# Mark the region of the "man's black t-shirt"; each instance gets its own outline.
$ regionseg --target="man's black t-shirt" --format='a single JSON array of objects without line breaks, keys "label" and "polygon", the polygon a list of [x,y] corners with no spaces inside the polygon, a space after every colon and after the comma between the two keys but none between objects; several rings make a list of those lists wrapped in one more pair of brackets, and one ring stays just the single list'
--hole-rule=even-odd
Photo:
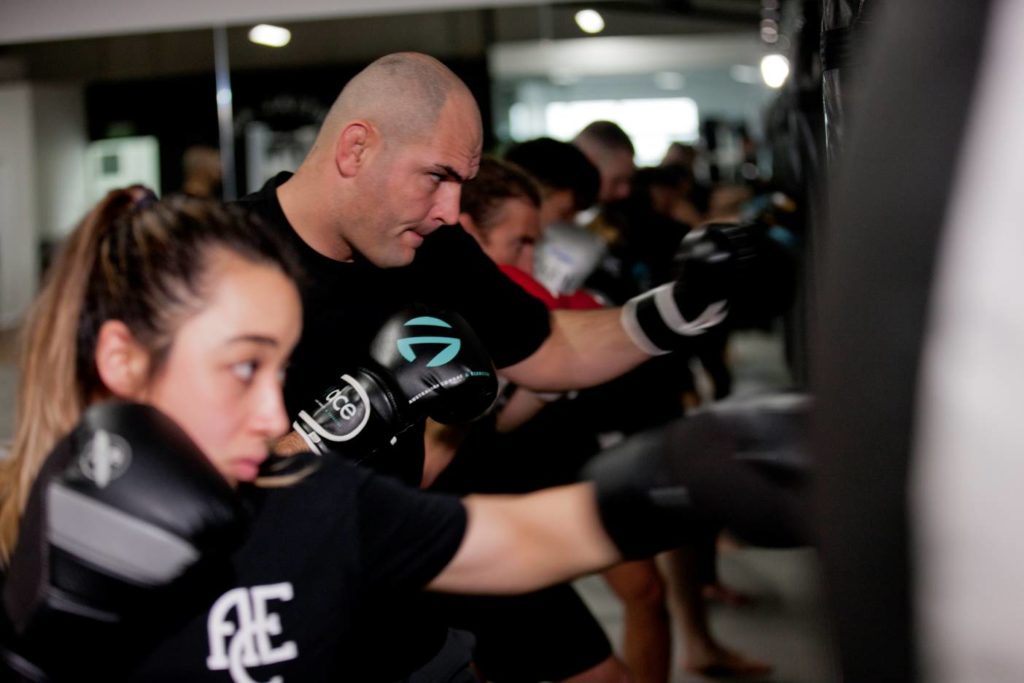
[{"label": "man's black t-shirt", "polygon": [[[291,176],[283,172],[267,182],[261,190],[237,202],[260,216],[268,225],[282,234],[294,247],[306,274],[301,286],[304,311],[303,335],[292,357],[285,389],[286,406],[293,419],[301,409],[308,409],[314,400],[344,372],[365,359],[372,338],[391,314],[414,303],[457,312],[469,323],[498,367],[509,366],[530,356],[549,334],[548,313],[544,306],[509,280],[479,248],[475,241],[458,226],[441,227],[425,239],[410,266],[382,269],[356,255],[352,262],[340,262],[322,255],[306,244],[287,221],[277,197],[277,188]],[[412,430],[396,446],[396,453],[376,458],[371,466],[418,485],[422,470],[422,431]]]},{"label": "man's black t-shirt", "polygon": [[133,678],[149,681],[267,681],[278,675],[284,681],[388,680],[396,674],[385,672],[396,662],[368,661],[357,636],[367,610],[377,609],[380,600],[410,599],[448,564],[459,547],[466,528],[466,512],[458,498],[419,492],[351,464],[336,456],[326,455],[321,469],[292,487],[247,490],[256,511],[251,535],[233,558],[234,588],[220,595],[205,612],[159,646]]},{"label": "man's black t-shirt", "polygon": [[[286,218],[277,197],[277,188],[291,176],[283,172],[267,182],[261,190],[238,201],[291,243],[306,273],[300,285],[303,303],[304,330],[292,357],[284,392],[287,408],[292,419],[322,394],[343,372],[365,361],[371,341],[390,315],[414,303],[457,312],[469,323],[498,367],[509,366],[530,356],[550,334],[548,309],[506,277],[480,249],[476,242],[458,226],[441,227],[425,239],[409,267],[381,269],[357,255],[351,262],[339,262],[320,254],[303,241]],[[392,600],[382,597],[360,622],[359,649],[368,659],[380,662],[376,674],[383,669],[410,672],[426,662],[443,644],[447,629],[418,598],[395,595]],[[380,452],[363,464],[419,486],[423,467],[423,425],[403,433],[387,452]]]}]

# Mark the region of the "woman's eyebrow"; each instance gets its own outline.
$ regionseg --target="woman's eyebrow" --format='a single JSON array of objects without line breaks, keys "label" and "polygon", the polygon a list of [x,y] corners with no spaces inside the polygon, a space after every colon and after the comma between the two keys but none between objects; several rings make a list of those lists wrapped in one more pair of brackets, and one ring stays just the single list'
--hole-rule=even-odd
[{"label": "woman's eyebrow", "polygon": [[260,344],[275,347],[279,346],[279,342],[274,338],[266,336],[254,334],[247,334],[245,335],[239,335],[228,339],[226,343],[230,344],[243,342]]}]

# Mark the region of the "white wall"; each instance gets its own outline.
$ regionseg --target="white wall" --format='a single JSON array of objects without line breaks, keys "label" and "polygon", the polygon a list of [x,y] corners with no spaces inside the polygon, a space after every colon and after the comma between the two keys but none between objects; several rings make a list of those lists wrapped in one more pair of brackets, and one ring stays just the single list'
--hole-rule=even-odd
[{"label": "white wall", "polygon": [[[509,109],[516,104],[517,123],[524,122],[530,129],[524,137],[543,135],[571,139],[583,124],[571,133],[551,131],[544,116],[545,107],[552,102],[574,102],[590,100],[628,101],[675,97],[689,98],[697,104],[699,119],[719,118],[732,122],[745,122],[752,135],[761,136],[763,110],[778,94],[759,80],[753,83],[737,81],[731,72],[738,67],[757,74],[757,63],[766,50],[754,33],[687,36],[597,37],[541,42],[496,44],[489,51],[491,75],[495,82],[493,114],[495,130],[500,141],[509,140],[521,132],[513,128]],[[673,90],[661,89],[655,77],[660,71],[672,74],[679,82]],[[662,149],[637,162],[648,163],[664,154]],[[636,136],[626,121],[619,120],[620,125]],[[615,59],[601,58],[602,54],[615,54]],[[675,136],[672,140],[684,140],[688,138]]]},{"label": "white wall", "polygon": [[34,296],[38,276],[38,224],[36,198],[36,167],[33,147],[34,129],[31,85],[22,83],[0,85],[0,163],[0,327],[11,327],[17,324]]},{"label": "white wall", "polygon": [[746,33],[678,36],[592,36],[587,38],[496,44],[488,52],[491,73],[498,80],[550,76],[554,72],[578,77],[646,73],[674,69],[696,69],[746,63],[757,64],[766,49],[755,32]]},{"label": "white wall", "polygon": [[88,209],[85,182],[85,153],[87,141],[83,91],[79,85],[33,84],[32,89],[33,115],[35,129],[38,133],[34,144],[37,163],[37,209],[39,237],[44,240],[57,240],[68,234]]},{"label": "white wall", "polygon": [[43,240],[59,240],[70,231],[86,211],[84,154],[87,143],[82,88],[76,85],[31,84],[26,82],[0,83],[0,241],[0,328],[14,327],[19,323],[37,291],[39,280],[40,245]]}]

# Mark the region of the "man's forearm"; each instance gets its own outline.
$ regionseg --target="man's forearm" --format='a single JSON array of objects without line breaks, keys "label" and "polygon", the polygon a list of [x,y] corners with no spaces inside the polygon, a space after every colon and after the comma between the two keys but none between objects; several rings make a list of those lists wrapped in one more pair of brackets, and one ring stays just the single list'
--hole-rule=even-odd
[{"label": "man's forearm", "polygon": [[551,313],[551,334],[533,355],[501,372],[520,386],[539,391],[562,391],[593,386],[614,379],[651,357],[636,345],[626,333],[620,321],[621,308],[582,311],[560,310]]}]

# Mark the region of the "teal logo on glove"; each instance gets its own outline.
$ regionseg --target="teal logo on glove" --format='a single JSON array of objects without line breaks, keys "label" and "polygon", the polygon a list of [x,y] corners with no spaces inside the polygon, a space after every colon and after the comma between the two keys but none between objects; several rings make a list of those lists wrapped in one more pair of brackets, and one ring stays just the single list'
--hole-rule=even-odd
[{"label": "teal logo on glove", "polygon": [[[397,348],[402,357],[410,363],[415,361],[417,356],[412,347],[424,344],[445,345],[445,348],[440,351],[427,363],[427,367],[435,367],[443,365],[455,358],[461,347],[461,340],[454,337],[432,336],[421,336],[417,337],[408,337],[397,340]],[[410,320],[403,324],[407,326],[424,326],[439,327],[451,329],[451,325],[435,317],[429,316],[422,316]]]}]

